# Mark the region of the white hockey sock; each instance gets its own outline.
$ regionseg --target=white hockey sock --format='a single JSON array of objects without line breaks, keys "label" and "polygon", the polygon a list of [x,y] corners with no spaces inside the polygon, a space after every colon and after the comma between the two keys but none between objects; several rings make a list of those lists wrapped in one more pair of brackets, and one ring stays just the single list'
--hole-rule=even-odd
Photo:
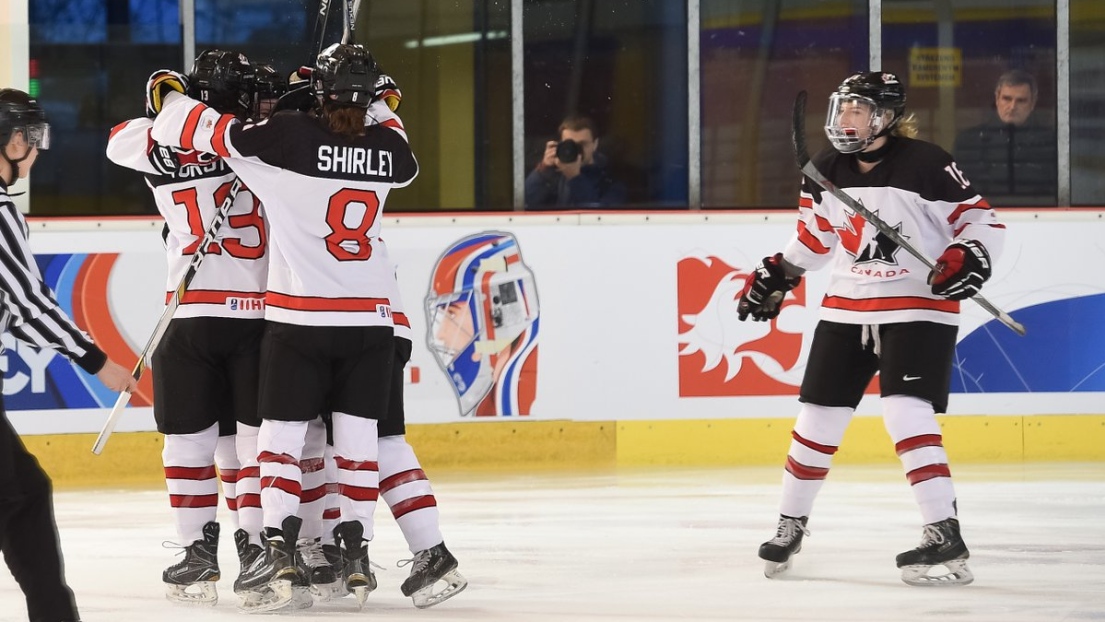
[{"label": "white hockey sock", "polygon": [[165,442],[162,455],[166,481],[173,517],[181,544],[188,545],[203,538],[202,527],[207,523],[216,520],[218,500],[218,483],[214,459],[215,451],[218,440],[218,425],[216,424],[198,433],[165,435]]},{"label": "white hockey sock", "polygon": [[327,483],[323,457],[326,440],[326,428],[320,417],[309,423],[303,453],[299,463],[302,473],[302,488],[299,511],[299,515],[303,522],[300,533],[300,538],[313,539],[321,537],[323,532],[323,514],[326,502]]},{"label": "white hockey sock", "polygon": [[339,487],[337,482],[338,471],[331,444],[327,445],[324,454],[324,470],[326,477],[326,485],[325,508],[323,514],[323,529],[321,543],[326,544],[334,544],[334,530],[340,522],[341,518],[339,496]]},{"label": "white hockey sock", "polygon": [[956,515],[955,496],[946,452],[942,444],[942,435],[931,404],[927,401],[913,396],[895,395],[882,397],[885,426],[893,442],[921,512],[924,524],[931,524]]},{"label": "white hockey sock", "polygon": [[260,495],[260,470],[258,460],[258,441],[259,427],[237,423],[236,449],[240,464],[236,489],[239,527],[250,535],[250,543],[261,545],[260,535],[263,524]]},{"label": "white hockey sock", "polygon": [[439,513],[433,491],[413,449],[402,435],[379,438],[380,492],[401,529],[412,553],[428,549],[443,542],[443,537],[440,530]]},{"label": "white hockey sock", "polygon": [[377,424],[375,420],[334,412],[333,419],[334,453],[338,471],[339,501],[342,522],[358,520],[364,528],[363,538],[370,541],[373,536],[373,514],[379,494],[379,481]]},{"label": "white hockey sock", "polygon": [[236,435],[219,436],[217,443],[214,457],[222,487],[223,496],[231,517],[230,523],[235,531],[239,527],[239,521],[237,507],[237,497],[236,486],[240,471],[240,462],[236,453]]},{"label": "white hockey sock", "polygon": [[795,423],[783,478],[783,492],[780,508],[780,514],[793,517],[802,517],[810,515],[816,497],[824,483],[830,468],[832,457],[838,449],[854,410],[846,407],[829,407],[811,404],[803,404]]},{"label": "white hockey sock", "polygon": [[263,523],[266,528],[282,529],[283,520],[289,516],[298,515],[302,475],[299,463],[309,422],[286,422],[265,419],[261,425],[258,440],[261,487],[260,494],[263,512]]}]

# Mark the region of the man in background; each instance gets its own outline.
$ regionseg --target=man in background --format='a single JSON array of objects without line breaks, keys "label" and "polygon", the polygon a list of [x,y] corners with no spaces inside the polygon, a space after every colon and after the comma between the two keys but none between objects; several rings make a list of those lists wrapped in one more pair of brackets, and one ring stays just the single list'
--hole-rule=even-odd
[{"label": "man in background", "polygon": [[581,116],[570,116],[561,123],[558,132],[559,141],[547,141],[543,158],[525,180],[525,205],[528,210],[546,210],[603,207],[616,207],[625,203],[626,193],[624,185],[615,181],[609,176],[606,156],[596,151],[599,143],[592,120]]},{"label": "man in background", "polygon": [[999,78],[994,93],[996,114],[992,119],[958,134],[954,147],[955,158],[975,189],[997,206],[1052,206],[1056,204],[1057,182],[1057,146],[1054,128],[1041,122],[1038,115],[1033,114],[1038,98],[1037,80],[1026,71],[1015,69],[1005,73]]}]

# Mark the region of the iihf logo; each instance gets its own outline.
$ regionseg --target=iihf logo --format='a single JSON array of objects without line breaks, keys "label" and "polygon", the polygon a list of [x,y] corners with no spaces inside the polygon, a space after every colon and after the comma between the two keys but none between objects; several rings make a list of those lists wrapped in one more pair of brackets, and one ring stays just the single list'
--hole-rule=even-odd
[{"label": "iihf logo", "polygon": [[264,300],[260,298],[250,298],[228,297],[226,301],[228,308],[232,311],[263,311],[265,308]]},{"label": "iihf logo", "polygon": [[232,298],[228,300],[228,303],[231,311],[237,311],[239,307],[239,300],[236,298]]}]

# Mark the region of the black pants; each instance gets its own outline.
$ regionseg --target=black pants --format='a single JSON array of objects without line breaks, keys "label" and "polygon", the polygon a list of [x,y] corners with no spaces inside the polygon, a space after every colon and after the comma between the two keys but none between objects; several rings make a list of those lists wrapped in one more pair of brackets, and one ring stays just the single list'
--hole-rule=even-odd
[{"label": "black pants", "polygon": [[7,418],[0,398],[0,550],[12,574],[25,594],[30,622],[77,622],[79,618],[73,594],[64,579],[64,568],[53,510],[51,482],[35,458],[28,452]]}]

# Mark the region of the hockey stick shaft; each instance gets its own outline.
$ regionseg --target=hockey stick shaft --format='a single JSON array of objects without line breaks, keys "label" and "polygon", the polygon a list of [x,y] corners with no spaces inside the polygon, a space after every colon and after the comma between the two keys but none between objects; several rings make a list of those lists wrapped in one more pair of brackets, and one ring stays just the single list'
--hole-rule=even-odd
[{"label": "hockey stick shaft", "polygon": [[315,56],[307,60],[309,65],[313,65],[316,57],[321,53],[324,47],[325,36],[330,10],[331,0],[320,0],[318,13],[316,17],[316,22],[313,41],[315,44]]},{"label": "hockey stick shaft", "polygon": [[[132,372],[135,382],[139,381],[147,366],[147,360],[152,355],[168,328],[184,294],[194,277],[211,246],[215,243],[218,233],[230,210],[242,186],[241,178],[235,177],[228,194],[219,206],[199,245],[193,254],[185,272],[174,291],[154,330],[142,351]],[[92,452],[97,455],[101,453],[131,397],[131,392],[123,391],[118,398],[93,445]]]},{"label": "hockey stick shaft", "polygon": [[[931,269],[935,268],[935,263],[924,255],[914,247],[899,233],[861,203],[843,191],[819,171],[813,163],[808,152],[805,137],[805,112],[807,93],[803,89],[796,98],[793,111],[793,128],[792,139],[797,162],[802,172],[813,181],[861,216],[882,234],[904,249]],[[996,307],[980,294],[975,294],[971,299],[1001,322],[1021,336],[1026,334],[1026,328],[1004,311]]]}]

